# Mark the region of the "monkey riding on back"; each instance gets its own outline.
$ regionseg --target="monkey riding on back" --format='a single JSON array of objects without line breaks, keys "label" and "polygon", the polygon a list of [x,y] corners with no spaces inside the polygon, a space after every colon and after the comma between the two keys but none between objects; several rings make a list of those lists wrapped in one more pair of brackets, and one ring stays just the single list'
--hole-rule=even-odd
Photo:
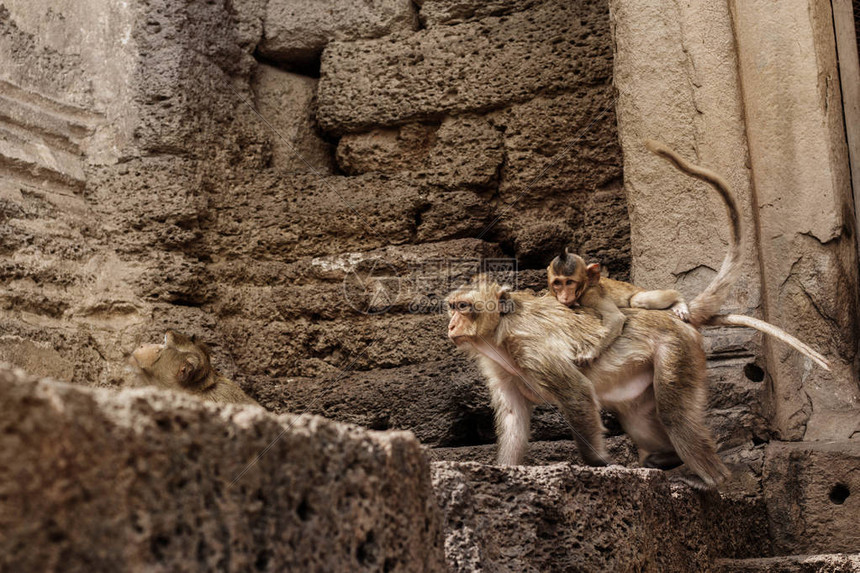
[{"label": "monkey riding on back", "polygon": [[731,226],[731,243],[717,276],[688,306],[689,324],[669,312],[632,308],[614,309],[624,317],[620,329],[613,333],[595,313],[585,308],[574,310],[560,303],[552,296],[536,297],[527,293],[517,293],[481,277],[450,294],[448,336],[455,345],[477,361],[490,390],[498,443],[498,462],[503,465],[521,464],[528,444],[531,414],[536,403],[556,404],[570,427],[583,459],[588,465],[606,465],[612,462],[604,446],[604,431],[599,414],[601,407],[614,412],[639,451],[640,462],[645,467],[669,469],[684,463],[699,477],[698,486],[714,489],[730,475],[717,454],[714,439],[704,420],[707,397],[706,362],[701,335],[695,327],[710,323],[739,275],[742,247],[741,220],[735,199],[721,178],[712,172],[686,163],[667,147],[649,141],[649,149],[673,162],[683,172],[711,183],[726,203]]}]

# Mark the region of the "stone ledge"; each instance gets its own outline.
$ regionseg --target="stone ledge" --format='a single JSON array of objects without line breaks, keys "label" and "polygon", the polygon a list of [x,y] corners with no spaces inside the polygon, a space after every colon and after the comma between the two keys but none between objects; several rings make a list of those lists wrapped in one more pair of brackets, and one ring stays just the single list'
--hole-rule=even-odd
[{"label": "stone ledge", "polygon": [[[116,392],[87,389],[27,376],[23,372],[0,368],[0,542],[0,569],[13,571],[62,570],[262,570],[439,571],[442,567],[440,520],[431,488],[428,464],[415,437],[405,432],[377,433],[311,416],[273,416],[256,407],[218,407],[179,395],[151,390]],[[248,463],[261,458],[242,476]]]},{"label": "stone ledge", "polygon": [[769,444],[766,450],[763,473],[763,489],[775,554],[856,552],[860,547],[860,530],[857,525],[860,514],[860,441],[836,442],[776,442]]},{"label": "stone ledge", "polygon": [[564,464],[540,467],[498,467],[472,463],[438,462],[432,464],[433,482],[446,522],[446,555],[452,571],[499,570],[522,571],[634,571],[647,570],[687,572],[708,570],[714,557],[738,558],[768,554],[767,528],[761,503],[749,498],[734,498],[694,491],[685,486],[671,485],[664,474],[656,470],[616,468],[597,469]]},{"label": "stone ledge", "polygon": [[721,573],[843,573],[860,571],[860,554],[824,554],[822,555],[800,555],[738,560],[733,559],[719,560],[715,563],[715,572]]}]

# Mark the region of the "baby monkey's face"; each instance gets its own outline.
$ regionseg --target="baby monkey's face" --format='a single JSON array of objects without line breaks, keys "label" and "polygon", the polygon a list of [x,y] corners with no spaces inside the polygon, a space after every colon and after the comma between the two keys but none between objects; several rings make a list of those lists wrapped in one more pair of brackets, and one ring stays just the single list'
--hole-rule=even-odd
[{"label": "baby monkey's face", "polygon": [[551,294],[560,302],[566,306],[570,307],[575,306],[582,291],[583,280],[579,276],[557,275],[550,270],[548,273],[548,287]]}]

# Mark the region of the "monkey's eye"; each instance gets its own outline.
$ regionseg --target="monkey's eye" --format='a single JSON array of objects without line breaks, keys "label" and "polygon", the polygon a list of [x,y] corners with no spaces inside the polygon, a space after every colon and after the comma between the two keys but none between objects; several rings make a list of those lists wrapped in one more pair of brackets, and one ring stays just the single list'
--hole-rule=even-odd
[{"label": "monkey's eye", "polygon": [[451,311],[455,311],[463,313],[471,312],[472,306],[469,302],[463,301],[458,301],[449,303],[449,308]]},{"label": "monkey's eye", "polygon": [[578,281],[572,280],[568,280],[566,284],[566,286],[570,286],[574,285],[578,283]]}]

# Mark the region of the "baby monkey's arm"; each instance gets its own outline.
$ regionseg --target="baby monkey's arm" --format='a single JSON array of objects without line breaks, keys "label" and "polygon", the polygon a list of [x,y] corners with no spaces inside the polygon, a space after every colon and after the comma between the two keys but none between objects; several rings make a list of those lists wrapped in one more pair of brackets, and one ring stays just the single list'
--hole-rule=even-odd
[{"label": "baby monkey's arm", "polygon": [[600,284],[587,288],[579,300],[581,306],[595,310],[600,313],[603,327],[607,329],[607,333],[600,340],[588,353],[574,360],[580,366],[587,365],[598,357],[607,348],[612,345],[622,332],[626,317],[612,300],[604,291]]}]

